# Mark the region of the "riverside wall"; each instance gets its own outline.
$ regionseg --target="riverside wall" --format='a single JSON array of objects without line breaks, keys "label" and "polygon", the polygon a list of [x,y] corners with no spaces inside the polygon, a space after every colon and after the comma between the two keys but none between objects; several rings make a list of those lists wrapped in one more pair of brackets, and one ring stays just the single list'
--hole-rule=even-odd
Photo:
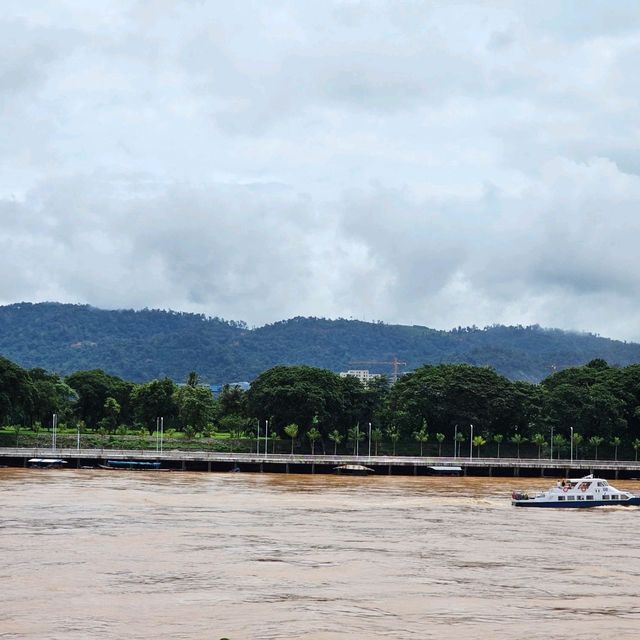
[{"label": "riverside wall", "polygon": [[537,458],[420,457],[399,456],[270,454],[167,450],[161,451],[137,450],[24,448],[0,448],[0,466],[15,467],[26,467],[30,458],[59,458],[65,460],[67,469],[90,468],[106,464],[107,460],[134,461],[160,461],[162,469],[175,471],[214,472],[300,473],[304,474],[325,473],[334,473],[337,466],[358,464],[368,467],[376,475],[442,475],[436,467],[460,467],[459,475],[498,477],[551,477],[582,476],[590,473],[610,479],[640,479],[640,461],[580,460]]}]

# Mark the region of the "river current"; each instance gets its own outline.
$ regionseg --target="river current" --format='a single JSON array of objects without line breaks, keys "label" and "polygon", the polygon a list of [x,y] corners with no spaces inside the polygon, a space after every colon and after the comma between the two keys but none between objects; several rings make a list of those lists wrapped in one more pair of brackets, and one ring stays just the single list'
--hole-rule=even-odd
[{"label": "river current", "polygon": [[[547,489],[552,479],[393,477],[359,477],[259,474],[156,473],[133,471],[0,469],[0,639],[11,639],[163,638],[200,640],[389,638],[400,639],[636,639],[640,637],[640,554],[638,550],[639,508],[609,507],[590,510],[517,509],[510,505],[511,489]],[[613,482],[615,486],[640,493],[640,482]]]}]

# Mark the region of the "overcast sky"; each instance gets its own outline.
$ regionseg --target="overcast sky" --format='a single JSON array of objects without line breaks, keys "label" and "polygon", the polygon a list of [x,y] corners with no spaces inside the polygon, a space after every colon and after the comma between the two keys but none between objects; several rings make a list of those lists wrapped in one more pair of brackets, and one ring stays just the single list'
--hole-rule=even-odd
[{"label": "overcast sky", "polygon": [[594,332],[621,339],[640,341],[640,3],[636,0],[571,1],[259,0],[129,0],[4,0],[0,20],[0,304],[48,300],[90,304],[103,308],[161,308],[204,313],[259,325],[295,316],[349,317],[447,329],[460,325],[531,324]]}]

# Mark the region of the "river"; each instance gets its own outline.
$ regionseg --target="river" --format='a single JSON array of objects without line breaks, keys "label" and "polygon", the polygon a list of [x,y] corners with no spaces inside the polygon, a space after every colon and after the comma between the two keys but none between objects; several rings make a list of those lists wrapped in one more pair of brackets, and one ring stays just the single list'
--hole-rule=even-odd
[{"label": "river", "polygon": [[[546,489],[551,479],[390,477],[360,477],[260,474],[157,473],[133,471],[0,469],[0,639],[15,639],[160,638],[210,640],[387,638],[402,639],[635,639],[640,637],[640,554],[637,549],[640,508],[609,507],[591,510],[515,509],[510,504],[511,489]],[[640,482],[613,482],[614,486],[640,492]]]}]

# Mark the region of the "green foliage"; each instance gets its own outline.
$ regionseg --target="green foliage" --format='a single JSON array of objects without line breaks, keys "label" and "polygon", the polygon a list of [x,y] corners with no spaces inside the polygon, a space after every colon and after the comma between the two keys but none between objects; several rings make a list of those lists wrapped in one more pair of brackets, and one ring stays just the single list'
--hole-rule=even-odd
[{"label": "green foliage", "polygon": [[[345,319],[295,318],[249,330],[245,324],[202,315],[150,309],[106,311],[87,306],[50,303],[22,303],[0,307],[0,353],[24,367],[40,367],[66,375],[77,371],[101,369],[127,380],[143,382],[166,377],[182,382],[193,369],[206,382],[251,380],[279,363],[301,364],[336,371],[344,370],[352,359],[388,361],[393,353],[406,362],[409,371],[425,364],[464,363],[479,367],[489,366],[510,379],[538,382],[555,370],[578,366],[588,362],[596,374],[608,369],[605,360],[624,366],[640,361],[640,346],[590,335],[543,329],[537,326],[502,326],[458,328],[451,331],[438,331],[424,327],[369,323]],[[373,421],[381,416],[347,416],[348,423]],[[374,372],[389,374],[389,365],[373,366]]]}]

